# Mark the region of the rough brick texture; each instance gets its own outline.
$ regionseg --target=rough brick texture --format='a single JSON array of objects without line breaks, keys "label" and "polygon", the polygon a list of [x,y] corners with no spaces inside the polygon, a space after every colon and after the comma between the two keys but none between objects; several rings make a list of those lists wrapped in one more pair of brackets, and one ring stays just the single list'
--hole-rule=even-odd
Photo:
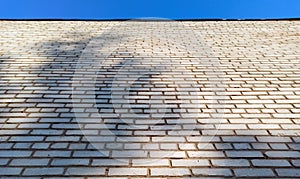
[{"label": "rough brick texture", "polygon": [[[128,22],[124,28],[122,22],[46,21],[0,21],[0,177],[20,177],[24,178],[45,177],[70,177],[74,178],[99,177],[124,178],[175,177],[200,178],[205,177],[294,178],[299,178],[300,136],[300,21],[273,21],[145,22]],[[90,47],[94,50],[112,46],[112,50],[107,58],[98,57],[105,65],[98,69],[94,97],[98,111],[102,116],[101,122],[97,122],[97,116],[90,115],[89,99],[73,99],[74,95],[83,95],[90,81],[85,81],[87,86],[75,86],[82,89],[74,92],[72,87],[76,66],[83,54],[92,58],[96,51],[85,51],[92,39],[97,39],[103,42]],[[132,84],[128,94],[119,85],[111,95],[112,80],[119,79],[119,84],[130,81],[130,75],[117,75],[118,69],[128,62],[129,73],[137,70],[150,72]],[[73,102],[86,107],[84,111],[74,113]],[[76,117],[86,118],[86,124],[79,126]],[[217,61],[217,75],[210,76],[209,72],[214,73],[214,66]],[[126,37],[135,34],[136,39],[130,39],[127,44]],[[83,70],[96,69],[83,66]],[[128,103],[123,100],[124,95]]]}]

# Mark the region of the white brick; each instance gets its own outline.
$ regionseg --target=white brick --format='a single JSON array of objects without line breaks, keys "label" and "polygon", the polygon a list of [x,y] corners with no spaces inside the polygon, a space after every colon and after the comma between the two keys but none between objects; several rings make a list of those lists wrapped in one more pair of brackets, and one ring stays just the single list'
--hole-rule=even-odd
[{"label": "white brick", "polygon": [[151,176],[187,176],[191,174],[190,170],[187,168],[152,168],[154,169],[150,169]]},{"label": "white brick", "polygon": [[192,171],[194,175],[209,176],[232,176],[231,170],[229,169],[212,168],[195,168],[197,169],[192,169]]},{"label": "white brick", "polygon": [[110,168],[108,172],[108,176],[143,176],[147,175],[147,169],[145,168]]},{"label": "white brick", "polygon": [[208,160],[204,159],[192,160],[194,159],[179,159],[177,160],[172,160],[172,166],[181,167],[187,166],[192,167],[207,166],[209,166],[210,165]]}]

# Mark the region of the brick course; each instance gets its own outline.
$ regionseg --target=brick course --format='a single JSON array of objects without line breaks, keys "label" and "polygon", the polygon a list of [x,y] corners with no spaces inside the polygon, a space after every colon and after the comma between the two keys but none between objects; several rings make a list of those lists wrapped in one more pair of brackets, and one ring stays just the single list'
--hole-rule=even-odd
[{"label": "brick course", "polygon": [[[104,22],[66,21],[0,21],[0,178],[11,177],[50,177],[97,177],[101,178],[172,177],[200,178],[209,177],[246,177],[269,178],[284,177],[295,178],[299,177],[300,109],[300,44],[300,21],[239,21],[131,22],[108,21]],[[90,77],[96,69],[98,73],[95,83],[94,96],[88,94],[93,81]],[[81,77],[76,66],[80,61],[87,75]],[[128,91],[128,85],[133,79],[132,73],[140,75],[138,79],[132,83]],[[73,84],[77,76],[82,78],[83,84]],[[91,66],[95,60],[101,60],[102,66]],[[78,119],[85,119],[83,123],[78,123]],[[76,110],[76,104],[80,104],[81,108]],[[92,112],[96,107],[97,113]],[[95,101],[95,106],[91,105]]]}]

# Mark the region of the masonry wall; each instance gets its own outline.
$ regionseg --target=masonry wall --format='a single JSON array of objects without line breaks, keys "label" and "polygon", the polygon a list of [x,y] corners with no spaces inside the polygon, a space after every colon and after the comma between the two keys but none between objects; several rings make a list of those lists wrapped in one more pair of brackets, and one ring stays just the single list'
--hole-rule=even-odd
[{"label": "masonry wall", "polygon": [[[300,125],[300,21],[263,21],[133,22],[35,21],[0,21],[0,176],[33,177],[115,177],[127,178],[146,177],[249,177],[270,177],[300,177]],[[130,82],[132,74],[119,73],[125,66],[128,72],[139,70],[131,91],[121,90],[123,82]],[[95,94],[88,95],[90,91],[79,87],[88,87],[95,80]],[[95,79],[80,75],[91,70],[98,73]],[[100,118],[91,112],[91,108],[99,110]],[[87,97],[94,96],[96,100],[95,105]],[[78,79],[74,89],[74,83],[77,76],[87,80]],[[125,103],[132,106],[124,105],[124,99],[131,99]],[[118,101],[111,98],[113,92]],[[96,60],[104,62],[99,66]],[[83,66],[76,66],[80,62]]]}]

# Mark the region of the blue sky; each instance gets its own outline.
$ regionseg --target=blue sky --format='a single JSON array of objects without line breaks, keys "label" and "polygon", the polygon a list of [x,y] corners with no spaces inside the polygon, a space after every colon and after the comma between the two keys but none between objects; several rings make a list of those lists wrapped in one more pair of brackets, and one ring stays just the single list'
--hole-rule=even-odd
[{"label": "blue sky", "polygon": [[300,18],[300,0],[169,0],[113,0],[0,0],[0,19],[37,19],[35,18],[60,19],[126,19],[148,17],[156,17],[174,19],[207,18],[244,19],[249,19],[286,18]]}]

